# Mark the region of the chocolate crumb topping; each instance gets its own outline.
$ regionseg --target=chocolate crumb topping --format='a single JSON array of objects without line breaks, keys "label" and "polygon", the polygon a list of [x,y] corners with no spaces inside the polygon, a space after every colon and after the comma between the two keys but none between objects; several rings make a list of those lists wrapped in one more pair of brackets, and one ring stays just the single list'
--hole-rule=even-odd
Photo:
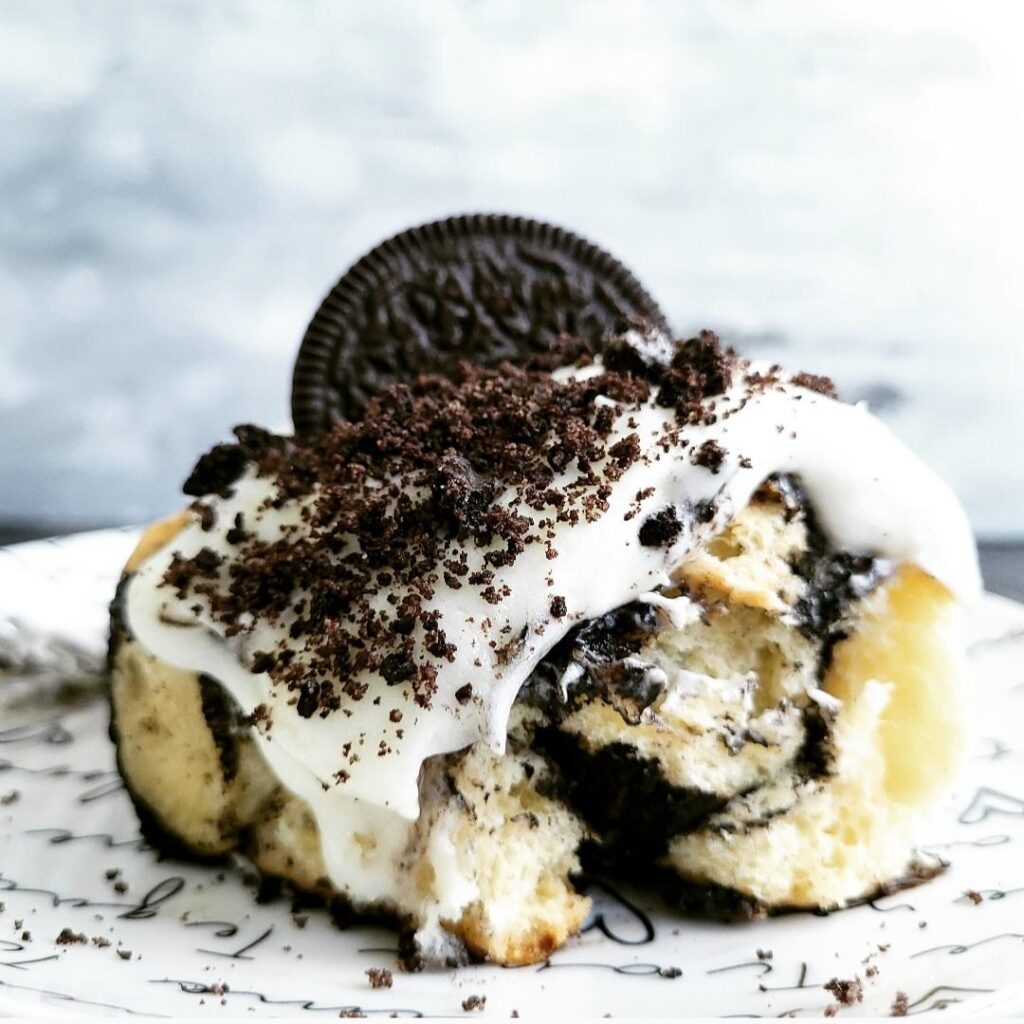
[{"label": "chocolate crumb topping", "polygon": [[694,465],[706,468],[714,474],[719,472],[724,462],[727,452],[716,440],[707,440],[692,453],[691,460]]},{"label": "chocolate crumb topping", "polygon": [[373,989],[387,988],[391,988],[393,983],[393,976],[391,971],[386,968],[369,968],[365,972]]},{"label": "chocolate crumb topping", "polygon": [[863,983],[858,976],[851,979],[845,979],[833,978],[822,987],[832,995],[842,1006],[853,1006],[863,1001]]},{"label": "chocolate crumb topping", "polygon": [[253,656],[250,668],[253,673],[258,674],[268,672],[274,667],[276,660],[275,656],[269,652],[258,651]]},{"label": "chocolate crumb topping", "polygon": [[248,720],[249,725],[261,731],[265,734],[269,732],[272,724],[272,717],[270,709],[268,705],[264,703],[259,703],[253,710]]},{"label": "chocolate crumb topping", "polygon": [[[635,324],[627,340],[613,344],[603,368],[592,376],[566,379],[508,364],[490,370],[460,362],[449,379],[429,374],[387,389],[371,401],[360,423],[338,422],[327,435],[296,442],[247,425],[235,429],[236,444],[217,446],[200,460],[185,486],[189,494],[222,494],[249,473],[274,483],[264,508],[281,509],[294,501],[304,523],[273,542],[259,538],[238,514],[224,538],[235,547],[228,565],[206,547],[190,559],[174,556],[163,580],[179,597],[200,596],[229,637],[247,631],[253,621],[286,622],[289,641],[254,653],[249,667],[293,692],[296,711],[302,718],[327,713],[364,696],[368,685],[357,680],[374,672],[424,707],[431,706],[440,664],[453,661],[458,649],[428,606],[440,587],[476,589],[480,599],[499,607],[512,593],[495,573],[515,563],[530,545],[541,545],[547,559],[558,558],[555,528],[597,521],[608,509],[614,481],[645,456],[636,431],[606,443],[618,420],[632,418],[660,385],[659,405],[676,410],[675,425],[659,443],[665,453],[685,443],[678,433],[688,423],[714,421],[710,400],[726,391],[737,359],[709,332],[678,343],[647,327],[645,336]],[[644,521],[638,533],[641,545],[668,546],[683,529],[675,509],[667,508]],[[507,661],[522,645],[521,637],[494,649]],[[553,619],[567,615],[564,598],[554,596],[549,605]],[[719,452],[707,444],[698,456],[713,465]],[[326,679],[342,680],[339,693]]]},{"label": "chocolate crumb topping", "polygon": [[202,456],[183,485],[183,493],[197,497],[212,494],[225,495],[229,489],[243,474],[249,462],[266,458],[271,451],[283,451],[290,445],[287,440],[255,425],[243,424],[234,428],[236,443],[215,445],[210,451]]},{"label": "chocolate crumb topping", "polygon": [[678,345],[669,368],[660,375],[657,403],[663,407],[674,407],[680,421],[691,424],[709,424],[715,422],[715,416],[706,403],[706,399],[723,394],[728,387],[737,358],[732,349],[723,349],[713,331],[702,331],[697,337]]},{"label": "chocolate crumb topping", "polygon": [[248,458],[241,446],[234,444],[219,444],[201,457],[181,488],[186,495],[201,496],[211,494],[224,493],[230,485],[236,482],[245,470]]},{"label": "chocolate crumb topping", "polygon": [[197,500],[191,504],[190,508],[199,518],[201,529],[205,532],[209,532],[216,525],[217,517],[216,509],[214,505]]},{"label": "chocolate crumb topping", "polygon": [[811,390],[834,399],[838,399],[838,393],[834,382],[829,377],[805,372],[798,372],[791,377],[793,383],[806,389]]},{"label": "chocolate crumb topping", "polygon": [[248,539],[250,535],[244,528],[244,518],[242,513],[237,513],[234,519],[232,528],[226,532],[225,537],[227,543],[234,545],[239,544]]},{"label": "chocolate crumb topping", "polygon": [[175,589],[178,599],[184,599],[196,579],[205,580],[214,580],[223,559],[211,549],[204,546],[193,558],[185,559],[175,553],[170,564],[164,575],[163,582]]},{"label": "chocolate crumb topping", "polygon": [[[262,504],[217,526],[198,503],[200,526],[221,530],[232,551],[226,560],[206,546],[193,556],[173,555],[162,583],[237,641],[250,671],[266,676],[300,718],[353,713],[351,705],[364,699],[377,678],[396,690],[393,699],[431,708],[443,666],[457,662],[466,632],[454,630],[433,604],[446,590],[475,592],[471,599],[494,606],[496,621],[513,595],[504,572],[533,547],[549,561],[559,558],[558,537],[574,527],[598,521],[610,509],[614,484],[636,464],[685,455],[714,474],[720,471],[728,452],[712,439],[690,450],[685,427],[716,422],[717,401],[735,379],[750,391],[772,386],[778,376],[740,372],[740,359],[710,332],[676,343],[651,326],[633,323],[596,364],[584,345],[578,357],[592,372],[573,377],[505,363],[493,369],[459,362],[448,377],[428,374],[388,388],[372,399],[359,423],[340,421],[326,434],[295,440],[249,426],[236,427],[234,444],[217,446],[200,460],[185,486],[190,494],[225,494],[254,478],[266,485]],[[624,516],[642,518],[636,537],[642,547],[669,548],[691,524],[709,524],[717,513],[714,499],[651,510],[643,505],[654,491],[639,489]],[[590,672],[592,684],[616,691],[618,711],[631,723],[657,694],[655,676],[637,668],[627,679],[620,668]],[[499,636],[489,616],[478,622],[497,672],[514,662],[552,623],[543,615],[526,632]],[[805,628],[832,631],[838,612],[820,606],[817,589],[808,588]],[[658,388],[654,402],[666,411],[654,440],[641,441],[640,414]],[[488,683],[471,677],[444,699],[465,705]],[[569,615],[565,595],[554,594],[546,602],[551,621]],[[272,724],[266,705],[260,705],[250,722],[266,736]],[[280,640],[245,642],[263,624],[277,631]],[[858,587],[861,567],[839,566],[836,573]],[[485,660],[471,659],[486,673]]]},{"label": "chocolate crumb topping", "polygon": [[639,531],[639,540],[641,545],[651,547],[666,547],[673,543],[682,530],[683,526],[674,507],[667,507],[647,518],[642,524]]}]

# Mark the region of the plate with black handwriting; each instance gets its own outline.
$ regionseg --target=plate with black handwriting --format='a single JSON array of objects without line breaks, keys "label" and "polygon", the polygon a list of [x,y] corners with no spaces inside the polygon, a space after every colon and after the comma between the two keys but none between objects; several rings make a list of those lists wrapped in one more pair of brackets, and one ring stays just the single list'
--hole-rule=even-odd
[{"label": "plate with black handwriting", "polygon": [[[341,931],[319,910],[296,912],[285,898],[258,903],[245,865],[204,866],[162,858],[141,839],[135,814],[115,767],[101,672],[107,610],[117,572],[138,535],[122,529],[0,549],[0,965],[0,1013],[202,1016],[384,1016],[528,1017],[558,1009],[561,1016],[785,1016],[931,1014],[948,1007],[964,1014],[1024,1012],[1024,607],[990,595],[971,613],[971,659],[976,679],[975,738],[960,782],[931,823],[926,847],[950,865],[931,883],[832,915],[793,914],[739,926],[681,919],[651,898],[593,880],[594,912],[582,934],[542,964],[510,970],[480,964],[452,971],[405,973],[399,968],[394,934],[366,926]],[[840,1007],[828,983],[857,980],[863,1001]]]}]

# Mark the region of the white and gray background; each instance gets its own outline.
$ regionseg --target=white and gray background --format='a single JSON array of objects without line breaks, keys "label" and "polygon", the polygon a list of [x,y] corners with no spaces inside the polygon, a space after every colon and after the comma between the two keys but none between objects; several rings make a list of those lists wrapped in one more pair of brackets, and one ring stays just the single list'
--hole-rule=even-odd
[{"label": "white and gray background", "polygon": [[956,487],[984,538],[1024,537],[1024,65],[1020,55],[1024,9],[1018,2],[713,0],[630,4],[600,0],[355,0],[327,3],[0,0],[0,522],[71,528],[142,520],[169,511],[196,455],[245,419],[285,428],[290,367],[302,330],[326,289],[355,258],[391,232],[450,213],[492,209],[541,216],[588,234],[632,265],[683,331],[710,325],[746,352],[835,376],[845,397],[863,398]]}]

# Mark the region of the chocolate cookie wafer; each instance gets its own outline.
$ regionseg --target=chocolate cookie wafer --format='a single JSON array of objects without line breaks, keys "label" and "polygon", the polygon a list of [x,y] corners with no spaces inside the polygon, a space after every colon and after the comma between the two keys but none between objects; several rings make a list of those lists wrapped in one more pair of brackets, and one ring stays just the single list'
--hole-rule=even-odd
[{"label": "chocolate cookie wafer", "polygon": [[409,380],[423,373],[451,374],[460,359],[491,368],[506,360],[521,365],[540,361],[565,337],[597,349],[613,327],[624,318],[640,317],[665,330],[665,315],[634,275],[609,253],[570,231],[540,221],[500,214],[477,214],[454,217],[409,229],[382,243],[354,264],[327,295],[306,331],[293,375],[292,417],[298,433],[319,433],[340,418],[358,419],[370,398],[393,382]]}]

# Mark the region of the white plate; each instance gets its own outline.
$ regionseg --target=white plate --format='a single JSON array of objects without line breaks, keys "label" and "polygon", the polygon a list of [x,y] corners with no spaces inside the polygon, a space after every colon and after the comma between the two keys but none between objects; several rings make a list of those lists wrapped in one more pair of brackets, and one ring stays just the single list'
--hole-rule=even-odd
[{"label": "white plate", "polygon": [[[516,969],[475,966],[455,972],[404,974],[396,968],[393,934],[369,927],[338,931],[321,911],[296,920],[286,900],[257,905],[239,867],[213,868],[162,860],[140,840],[134,813],[114,768],[103,698],[72,707],[36,701],[5,714],[0,726],[0,795],[19,794],[0,813],[0,1013],[138,1013],[188,1016],[337,1015],[345,1007],[373,1015],[466,1015],[461,1004],[472,995],[486,996],[485,1017],[558,1010],[561,1015],[821,1015],[832,998],[821,986],[834,977],[864,979],[865,1001],[840,1015],[886,1015],[898,990],[907,994],[912,1014],[953,1006],[962,1012],[1024,1012],[1024,607],[990,596],[974,614],[972,658],[977,676],[976,742],[960,785],[939,814],[928,839],[952,866],[931,884],[829,917],[798,914],[743,926],[681,920],[647,897],[598,894],[598,911],[584,934],[542,965]],[[118,569],[136,539],[132,531],[107,531],[0,550],[0,630],[60,631],[95,655],[103,648],[107,604]],[[371,989],[365,971],[376,966],[395,970],[391,989]],[[64,927],[111,945],[55,943]],[[982,895],[978,905],[964,895],[967,889]]]}]

